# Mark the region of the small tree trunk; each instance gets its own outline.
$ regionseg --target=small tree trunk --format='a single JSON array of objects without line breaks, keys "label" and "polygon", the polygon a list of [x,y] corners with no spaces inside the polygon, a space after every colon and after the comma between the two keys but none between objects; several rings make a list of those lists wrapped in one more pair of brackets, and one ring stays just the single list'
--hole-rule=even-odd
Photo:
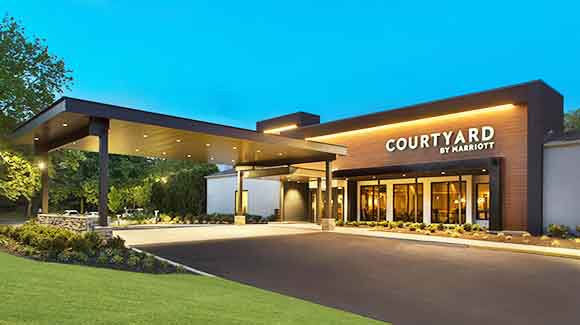
[{"label": "small tree trunk", "polygon": [[84,199],[82,196],[80,199],[80,213],[83,214],[84,214]]},{"label": "small tree trunk", "polygon": [[27,201],[26,214],[26,218],[29,219],[31,218],[32,214],[32,202],[29,198]]}]

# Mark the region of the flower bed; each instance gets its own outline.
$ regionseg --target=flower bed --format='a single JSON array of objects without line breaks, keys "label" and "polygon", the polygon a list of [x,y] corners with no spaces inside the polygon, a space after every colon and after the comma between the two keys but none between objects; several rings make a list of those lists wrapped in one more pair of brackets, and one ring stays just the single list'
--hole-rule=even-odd
[{"label": "flower bed", "polygon": [[19,227],[11,226],[0,226],[0,247],[13,254],[27,257],[38,260],[62,263],[88,265],[130,271],[150,273],[173,273],[186,271],[143,253],[136,252],[126,247],[123,239],[117,236],[107,240],[94,232],[79,233],[53,226],[29,222]]},{"label": "flower bed", "polygon": [[[216,213],[214,214],[207,214],[196,216],[188,214],[184,215],[185,216],[161,214],[156,221],[155,217],[147,214],[138,215],[127,218],[120,218],[111,222],[111,226],[124,226],[138,224],[234,224],[234,214],[220,214]],[[246,224],[266,224],[271,219],[256,215],[246,215]]]},{"label": "flower bed", "polygon": [[345,223],[338,221],[337,226],[372,228],[373,231],[381,231],[424,235],[490,241],[532,245],[567,248],[580,249],[580,227],[577,227],[577,231],[576,235],[572,234],[567,227],[560,225],[550,225],[548,229],[550,235],[534,236],[526,232],[519,233],[497,232],[490,232],[486,228],[476,224],[455,225],[412,223],[398,221],[362,222],[354,221]]}]

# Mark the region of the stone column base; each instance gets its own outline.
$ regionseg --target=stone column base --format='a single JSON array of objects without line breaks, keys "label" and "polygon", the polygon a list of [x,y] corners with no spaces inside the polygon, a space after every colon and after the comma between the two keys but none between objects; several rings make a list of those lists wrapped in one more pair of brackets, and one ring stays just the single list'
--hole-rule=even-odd
[{"label": "stone column base", "polygon": [[241,216],[236,215],[235,217],[234,215],[234,224],[237,225],[245,225],[246,223],[246,217],[245,215],[241,215]]},{"label": "stone column base", "polygon": [[333,218],[323,218],[319,221],[321,221],[321,229],[324,231],[333,231],[335,228],[335,219]]}]

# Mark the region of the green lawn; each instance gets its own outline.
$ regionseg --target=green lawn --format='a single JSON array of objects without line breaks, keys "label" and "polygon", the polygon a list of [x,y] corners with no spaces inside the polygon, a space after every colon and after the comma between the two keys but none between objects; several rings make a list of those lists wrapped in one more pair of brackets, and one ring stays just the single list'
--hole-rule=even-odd
[{"label": "green lawn", "polygon": [[0,252],[0,324],[213,324],[379,324],[379,322],[348,313],[221,279],[183,274],[169,275],[150,275],[79,266],[37,262]]}]

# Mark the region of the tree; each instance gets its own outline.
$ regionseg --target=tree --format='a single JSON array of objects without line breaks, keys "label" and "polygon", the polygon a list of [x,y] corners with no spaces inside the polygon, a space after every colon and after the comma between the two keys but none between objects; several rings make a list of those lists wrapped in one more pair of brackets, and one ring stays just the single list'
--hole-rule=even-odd
[{"label": "tree", "polygon": [[112,213],[117,214],[122,211],[126,202],[126,191],[119,189],[114,186],[112,186],[109,191],[108,196],[108,208]]},{"label": "tree", "polygon": [[566,112],[564,118],[564,127],[566,131],[576,130],[580,130],[580,108],[573,111]]},{"label": "tree", "polygon": [[71,70],[67,69],[63,60],[50,53],[44,40],[37,37],[30,38],[26,36],[24,28],[12,17],[5,16],[0,23],[0,134],[5,134],[12,129],[19,123],[29,118],[54,102],[55,96],[70,88],[72,81]]},{"label": "tree", "polygon": [[7,151],[0,151],[0,195],[12,201],[16,201],[20,199],[25,199],[27,203],[27,217],[30,217],[32,213],[32,198],[40,186],[40,171],[20,154]]}]

